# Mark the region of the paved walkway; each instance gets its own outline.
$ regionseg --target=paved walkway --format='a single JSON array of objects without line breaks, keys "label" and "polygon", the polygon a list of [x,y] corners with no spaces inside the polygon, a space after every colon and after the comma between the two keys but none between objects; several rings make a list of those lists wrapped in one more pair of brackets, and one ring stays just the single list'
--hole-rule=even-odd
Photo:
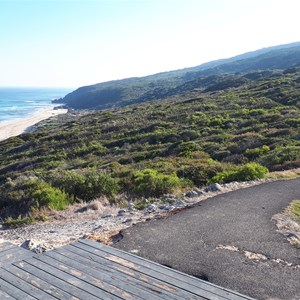
[{"label": "paved walkway", "polygon": [[162,264],[209,281],[218,285],[229,288],[258,299],[269,299],[300,300],[300,250],[290,245],[282,234],[276,231],[276,224],[271,220],[272,216],[282,211],[292,200],[300,199],[300,179],[268,183],[220,195],[202,202],[198,205],[165,219],[149,221],[124,230],[123,234],[124,238],[118,243],[114,247],[126,250]]}]

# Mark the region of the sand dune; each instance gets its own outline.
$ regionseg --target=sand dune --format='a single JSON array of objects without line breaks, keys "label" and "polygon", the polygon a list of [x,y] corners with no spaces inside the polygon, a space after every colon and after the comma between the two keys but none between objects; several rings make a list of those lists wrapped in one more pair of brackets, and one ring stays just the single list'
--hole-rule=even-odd
[{"label": "sand dune", "polygon": [[36,114],[30,117],[23,119],[11,121],[0,123],[0,141],[2,141],[10,137],[16,136],[21,134],[25,132],[27,129],[41,121],[50,117],[67,112],[67,109],[60,109],[54,110],[51,108],[46,108],[41,110]]}]

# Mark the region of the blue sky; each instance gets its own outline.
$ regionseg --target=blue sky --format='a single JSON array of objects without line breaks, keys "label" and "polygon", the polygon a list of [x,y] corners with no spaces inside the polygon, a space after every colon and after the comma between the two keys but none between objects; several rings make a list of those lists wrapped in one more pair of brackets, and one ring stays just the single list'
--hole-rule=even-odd
[{"label": "blue sky", "polygon": [[0,0],[0,86],[52,86],[77,87],[109,80],[153,74],[159,72],[194,66],[211,60],[228,57],[265,47],[293,42],[300,41],[299,20],[300,0],[142,0],[4,0]]}]

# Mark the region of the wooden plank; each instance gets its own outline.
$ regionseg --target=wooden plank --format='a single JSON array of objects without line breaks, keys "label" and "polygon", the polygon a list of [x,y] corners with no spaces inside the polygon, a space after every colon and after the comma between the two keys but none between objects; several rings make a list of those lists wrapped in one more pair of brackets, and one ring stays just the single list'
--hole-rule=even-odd
[{"label": "wooden plank", "polygon": [[137,288],[146,288],[158,292],[161,299],[182,299],[186,298],[193,299],[204,299],[192,294],[188,292],[184,291],[164,282],[150,276],[144,274],[137,271],[108,260],[102,257],[96,255],[90,252],[85,251],[77,247],[73,247],[71,244],[62,248],[54,250],[58,252],[77,261],[81,262],[90,267],[103,270],[103,272],[111,272],[115,276],[121,280],[124,280],[124,278],[132,277],[131,282],[132,286],[137,286]]},{"label": "wooden plank", "polygon": [[0,255],[1,257],[1,252],[2,252],[9,249],[17,247],[17,246],[12,244],[8,242],[1,242],[0,245]]},{"label": "wooden plank", "polygon": [[[9,299],[7,300],[16,299],[14,298],[8,294],[3,291],[0,290],[0,299]],[[1,285],[0,288],[1,290]]]},{"label": "wooden plank", "polygon": [[8,266],[2,268],[23,280],[39,289],[43,290],[44,291],[55,298],[62,300],[78,300],[79,298],[73,296],[63,291],[33,275],[17,267],[12,265],[8,265]]},{"label": "wooden plank", "polygon": [[[109,261],[104,258],[98,256],[71,245],[64,247],[60,249],[56,249],[57,252],[98,270],[100,269],[107,273],[111,273],[119,279],[117,280],[122,280],[130,278],[130,284],[133,286],[137,286],[137,288],[143,288],[150,289],[160,296],[161,299],[170,299],[171,296],[175,299],[183,299],[184,297],[180,290],[176,290],[173,286],[166,284],[160,281],[136,271]],[[180,296],[176,296],[179,292]]]},{"label": "wooden plank", "polygon": [[[9,247],[2,250],[0,254],[2,255],[0,256],[1,258],[5,256],[9,253],[14,253],[19,251],[20,247],[14,246],[13,247]],[[24,249],[23,249],[23,250],[27,251]]]},{"label": "wooden plank", "polygon": [[[88,245],[74,243],[73,246],[77,246],[87,251],[106,259],[109,263],[116,262],[119,266],[123,267],[127,267],[131,269],[139,272],[145,275],[151,276],[154,279],[162,281],[165,284],[169,284],[174,287],[178,289],[182,289],[184,292],[188,292],[192,294],[197,297],[205,297],[203,298],[211,297],[208,299],[214,300],[227,299],[229,298],[221,298],[210,292],[206,291],[206,290],[193,285],[191,285],[187,282],[183,282],[171,277],[169,274],[167,275],[160,273],[156,270],[152,269],[150,263],[149,266],[136,264],[132,261],[126,260],[122,257],[112,255],[108,254],[104,251],[92,247]],[[170,269],[170,274],[174,275]]]},{"label": "wooden plank", "polygon": [[2,252],[0,258],[0,267],[13,262],[22,260],[33,256],[34,254],[34,253],[25,249],[18,247],[13,247],[15,248],[6,249],[8,250]]},{"label": "wooden plank", "polygon": [[72,284],[89,293],[92,295],[96,296],[96,299],[105,299],[103,300],[110,299],[114,300],[116,299],[120,299],[120,297],[115,296],[101,289],[102,283],[100,280],[93,280],[96,281],[97,285],[91,284],[89,280],[88,275],[83,274],[75,269],[70,268],[50,258],[43,255],[35,256],[31,259],[25,261],[32,265],[37,267],[44,271]]},{"label": "wooden plank", "polygon": [[192,285],[187,281],[183,282],[174,277],[173,270],[169,269],[165,267],[167,274],[161,273],[157,270],[153,270],[152,262],[146,260],[146,263],[133,265],[133,261],[125,260],[122,253],[117,253],[118,255],[122,254],[122,257],[113,255],[99,249],[94,248],[88,245],[76,243],[71,246],[77,246],[85,250],[100,256],[108,260],[109,263],[114,262],[122,266],[126,266],[132,269],[159,280],[188,292],[192,293],[198,297],[202,297],[213,300],[230,299],[230,298],[219,295],[206,290],[201,287]]},{"label": "wooden plank", "polygon": [[[33,274],[49,284],[58,288],[75,297],[75,296],[81,299],[85,299],[94,300],[101,299],[99,298],[94,296],[84,291],[72,283],[70,283],[59,278],[60,274],[60,272],[55,273],[55,268],[54,271],[54,275],[45,271],[44,269],[41,269],[28,263],[29,262],[23,261],[25,262],[18,262],[13,264],[15,265],[23,270],[32,274]],[[49,271],[49,268],[47,268],[47,271]],[[66,277],[64,274],[62,276]]]},{"label": "wooden plank", "polygon": [[19,289],[32,296],[38,299],[56,299],[56,298],[52,296],[30,284],[29,284],[13,274],[1,268],[1,273],[0,275],[1,279],[5,280]]},{"label": "wooden plank", "polygon": [[[108,253],[104,251],[96,245],[95,246],[82,243],[76,243],[71,246],[77,246],[85,250],[100,256],[106,259],[110,262],[114,262],[119,264],[121,266],[127,266],[132,269],[134,266],[134,270],[135,270],[152,277],[160,280],[164,282],[194,294],[195,295],[213,300],[231,299],[222,295],[218,295],[214,293],[210,290],[198,286],[192,285],[186,280],[183,282],[175,277],[174,276],[173,268],[172,270],[166,267],[158,266],[161,268],[155,268],[155,264],[149,261],[142,261],[142,264],[137,258],[137,261],[132,259],[130,260],[126,260],[126,254],[125,256],[116,249],[112,248],[111,250],[115,252],[118,256]],[[133,261],[136,265],[132,266]],[[165,272],[161,272],[162,268]]]},{"label": "wooden plank", "polygon": [[[15,299],[30,300],[34,300],[37,299],[33,297],[22,290],[17,286],[16,286],[12,283],[2,279],[1,277],[0,280],[0,290],[3,291],[8,294]],[[1,275],[3,270],[1,269],[0,268],[1,273],[0,274]]]},{"label": "wooden plank", "polygon": [[171,299],[178,300],[185,299],[236,300],[251,300],[251,298],[204,281],[158,264],[130,253],[89,240],[82,240],[76,243],[39,255],[6,242],[0,244],[0,266],[4,265],[0,270],[0,299],[52,299],[71,300],[86,299],[90,300],[103,299],[126,299],[131,300],[136,299],[165,300]]},{"label": "wooden plank", "polygon": [[[53,255],[55,258],[48,256],[42,256],[38,257],[38,259],[55,267],[61,270],[73,275],[82,281],[91,285],[95,288],[100,290],[96,293],[98,294],[102,292],[105,297],[109,294],[111,298],[113,295],[122,299],[127,299],[131,300],[136,299],[134,295],[127,291],[129,289],[124,286],[124,289],[117,287],[111,283],[117,279],[110,276],[92,269],[88,268],[83,265],[66,258],[62,258],[61,260],[57,260],[57,256],[61,256],[55,252]],[[139,297],[143,300],[145,298]]]},{"label": "wooden plank", "polygon": [[[82,272],[87,273],[94,278],[99,279],[108,284],[108,291],[113,291],[113,293],[121,297],[122,297],[124,291],[128,292],[132,299],[136,299],[138,297],[144,299],[154,299],[152,300],[169,299],[173,296],[174,299],[179,299],[175,295],[169,294],[165,295],[158,289],[154,285],[146,284],[127,275],[125,276],[111,268],[99,265],[93,260],[78,256],[75,255],[71,252],[67,253],[67,256],[59,252],[59,248],[58,251],[50,251],[47,255],[71,267],[73,267]],[[83,256],[91,255],[85,252]]]},{"label": "wooden plank", "polygon": [[[212,297],[215,295],[219,300],[221,296],[225,299],[234,300],[254,300],[254,299],[226,289],[205,281],[201,280],[189,275],[173,269],[170,269],[159,264],[115,248],[110,247],[93,241],[85,239],[73,244],[75,246],[82,247],[82,245],[86,245],[90,246],[90,250],[93,254],[96,251],[92,249],[97,249],[107,254],[101,255],[108,259],[119,263],[123,265],[132,262],[138,265],[139,271],[142,271],[151,276],[155,276],[162,280],[186,290],[192,291],[194,293],[201,296],[206,297],[207,293],[203,294],[203,291],[209,292]],[[85,250],[89,251],[86,247]],[[211,299],[215,298],[208,298]]]}]

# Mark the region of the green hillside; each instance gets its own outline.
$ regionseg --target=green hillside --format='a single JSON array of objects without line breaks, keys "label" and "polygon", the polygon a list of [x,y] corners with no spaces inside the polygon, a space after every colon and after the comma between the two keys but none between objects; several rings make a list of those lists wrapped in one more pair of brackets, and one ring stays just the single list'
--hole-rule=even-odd
[{"label": "green hillside", "polygon": [[[225,182],[235,180],[247,180],[264,176],[267,168],[271,170],[279,170],[300,167],[300,67],[281,70],[252,71],[247,73],[231,74],[217,74],[197,78],[173,87],[173,80],[168,83],[170,88],[160,91],[161,97],[151,101],[89,113],[83,112],[77,115],[62,115],[51,121],[43,121],[36,132],[25,134],[0,142],[0,217],[4,218],[36,214],[43,208],[63,209],[67,204],[82,199],[87,201],[103,195],[114,201],[128,197],[159,197],[164,194],[187,190],[194,186],[203,186],[212,181]],[[145,88],[143,83],[137,92],[134,87],[138,83],[134,78],[125,82],[132,85],[131,94],[138,93]],[[122,92],[122,82],[113,82],[120,85],[120,95]],[[123,194],[120,198],[114,196]]]},{"label": "green hillside", "polygon": [[170,72],[161,73],[149,76],[137,78],[132,78],[101,83],[89,86],[81,87],[56,102],[68,104],[67,105],[71,107],[79,109],[86,108],[100,109],[109,108],[159,99],[164,99],[179,92],[187,86],[193,85],[197,82],[196,88],[204,88],[215,80],[215,76],[219,75],[261,71],[262,70],[283,70],[289,68],[300,66],[300,42],[291,44],[273,47],[247,53],[228,59],[219,60],[203,64],[199,66]]}]

